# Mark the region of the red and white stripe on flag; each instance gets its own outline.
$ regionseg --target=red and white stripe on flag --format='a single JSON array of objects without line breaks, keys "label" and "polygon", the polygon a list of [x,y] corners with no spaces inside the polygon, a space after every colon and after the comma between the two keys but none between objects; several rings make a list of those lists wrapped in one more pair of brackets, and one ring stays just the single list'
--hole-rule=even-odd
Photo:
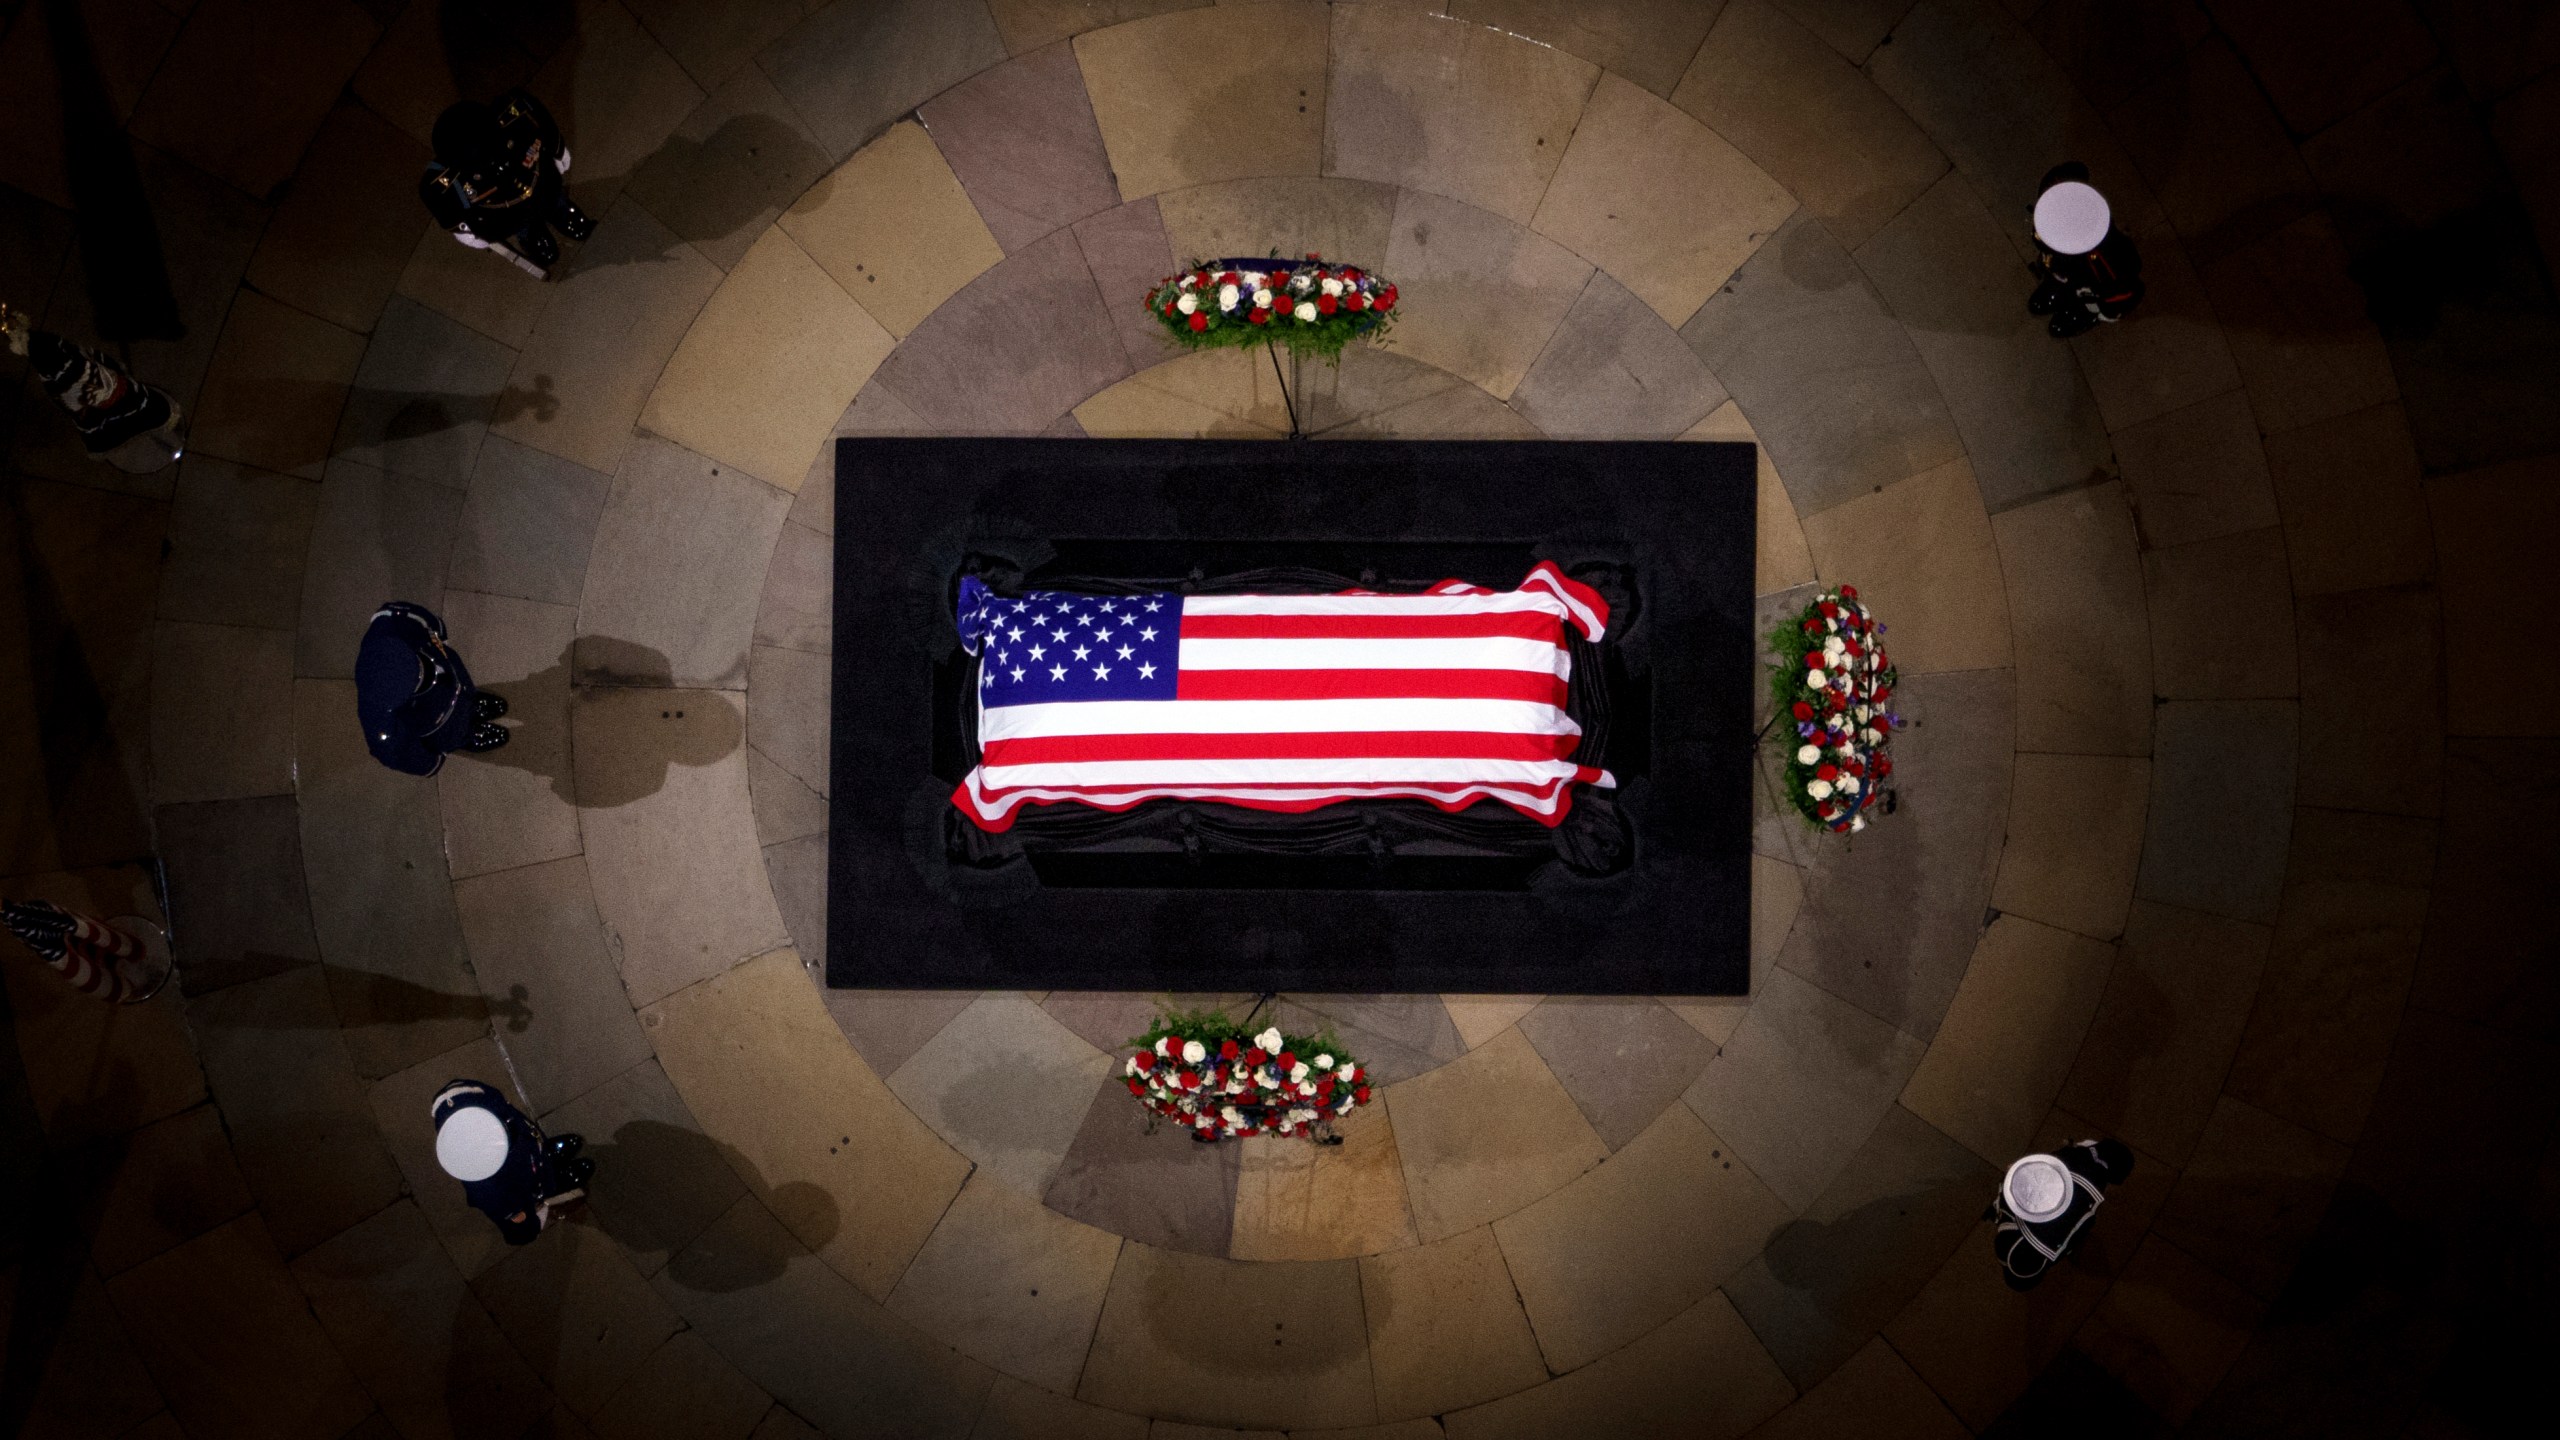
[{"label": "red and white stripe on flag", "polygon": [[[1452,580],[1419,595],[1373,594],[1084,597],[1037,593],[992,603],[998,620],[981,660],[979,730],[982,758],[953,794],[954,803],[990,832],[1009,828],[1021,804],[1074,803],[1118,811],[1155,798],[1212,800],[1272,811],[1306,811],[1343,800],[1406,797],[1454,810],[1492,799],[1552,826],[1568,814],[1574,784],[1615,785],[1607,771],[1574,762],[1582,731],[1566,710],[1572,664],[1565,626],[1596,642],[1605,636],[1610,607],[1597,592],[1541,562],[1518,588],[1499,592]],[[1175,621],[1176,675],[1164,686],[1144,646],[1160,643],[1157,616]],[[1109,678],[1115,655],[1126,683]]]}]

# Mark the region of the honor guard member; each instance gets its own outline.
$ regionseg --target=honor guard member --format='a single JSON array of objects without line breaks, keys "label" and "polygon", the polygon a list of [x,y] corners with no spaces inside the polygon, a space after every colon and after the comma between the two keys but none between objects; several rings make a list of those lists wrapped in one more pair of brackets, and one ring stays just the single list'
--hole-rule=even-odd
[{"label": "honor guard member", "polygon": [[2030,314],[2051,316],[2047,332],[2057,339],[2070,339],[2102,323],[2119,321],[2139,303],[2144,294],[2141,257],[2132,239],[2112,225],[2111,209],[2102,194],[2087,183],[2087,166],[2071,161],[2047,173],[2033,210],[2033,227],[2039,248],[2034,269],[2042,281],[2027,302]]},{"label": "honor guard member", "polygon": [[2005,1282],[2015,1291],[2031,1289],[2080,1242],[2111,1185],[2124,1183],[2132,1171],[2135,1156],[2128,1146],[2111,1139],[2080,1140],[2055,1154],[2038,1153],[2021,1157],[2010,1166],[1986,1218],[1997,1218],[1993,1248],[2003,1264]]},{"label": "honor guard member", "polygon": [[444,110],[431,130],[434,158],[422,177],[420,195],[437,222],[463,244],[479,249],[508,246],[544,277],[559,257],[550,227],[554,225],[571,240],[583,242],[592,234],[593,222],[568,197],[563,179],[572,161],[552,114],[530,94],[518,88],[487,104],[464,100]]},{"label": "honor guard member", "polygon": [[462,1184],[469,1203],[490,1217],[509,1246],[530,1244],[560,1209],[581,1198],[595,1161],[577,1157],[584,1140],[574,1133],[548,1138],[492,1086],[462,1078],[449,1083],[430,1103],[438,1164]]},{"label": "honor guard member", "polygon": [[435,775],[449,751],[486,752],[507,744],[511,732],[494,723],[508,708],[503,697],[478,691],[461,659],[447,641],[444,622],[425,607],[394,600],[375,612],[360,647],[354,671],[358,711],[368,749],[378,761],[395,770],[420,776]]}]

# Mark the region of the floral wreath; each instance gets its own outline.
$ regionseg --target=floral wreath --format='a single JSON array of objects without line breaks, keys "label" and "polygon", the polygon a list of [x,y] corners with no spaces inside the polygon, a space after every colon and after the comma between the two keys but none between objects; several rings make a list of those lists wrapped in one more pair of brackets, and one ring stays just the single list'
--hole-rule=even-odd
[{"label": "floral wreath", "polygon": [[1396,286],[1356,267],[1324,265],[1321,256],[1310,252],[1301,263],[1276,258],[1195,261],[1187,272],[1167,277],[1145,294],[1146,307],[1178,344],[1191,349],[1250,346],[1268,341],[1295,352],[1334,358],[1354,339],[1377,336],[1386,329],[1397,300]]},{"label": "floral wreath", "polygon": [[1129,1091],[1152,1113],[1191,1129],[1194,1139],[1204,1143],[1263,1134],[1331,1142],[1331,1123],[1371,1099],[1369,1075],[1329,1037],[1285,1036],[1275,1025],[1253,1035],[1218,1011],[1162,1014],[1145,1034],[1128,1042],[1135,1050],[1122,1067]]},{"label": "floral wreath", "polygon": [[1787,754],[1784,787],[1799,813],[1820,829],[1845,833],[1863,830],[1881,795],[1886,813],[1893,809],[1892,759],[1885,751],[1902,717],[1886,708],[1898,677],[1879,637],[1886,627],[1875,622],[1850,584],[1818,595],[1796,619],[1772,632],[1770,646],[1781,657],[1801,651],[1802,663],[1782,662],[1772,672],[1772,696],[1779,710],[1793,723],[1793,738],[1779,735]]}]

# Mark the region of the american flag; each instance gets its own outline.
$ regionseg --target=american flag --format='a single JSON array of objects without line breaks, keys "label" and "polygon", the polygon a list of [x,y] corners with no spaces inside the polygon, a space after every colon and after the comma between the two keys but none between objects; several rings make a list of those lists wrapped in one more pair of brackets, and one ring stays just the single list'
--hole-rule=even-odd
[{"label": "american flag", "polygon": [[1110,596],[1038,591],[1001,597],[973,577],[962,580],[958,616],[964,647],[978,658],[980,762],[954,791],[953,802],[987,831],[1009,829],[1019,804],[1071,802],[1117,811],[1154,798],[1211,799],[1265,810],[1302,811],[1349,798],[1413,797],[1453,811],[1485,798],[1503,802],[1550,826],[1563,820],[1574,783],[1614,786],[1606,770],[1574,763],[1581,727],[1565,713],[1571,670],[1566,624],[1596,643],[1605,632],[1609,606],[1595,591],[1541,562],[1518,588],[1499,592],[1452,580],[1421,594],[1193,595],[1165,592]]}]

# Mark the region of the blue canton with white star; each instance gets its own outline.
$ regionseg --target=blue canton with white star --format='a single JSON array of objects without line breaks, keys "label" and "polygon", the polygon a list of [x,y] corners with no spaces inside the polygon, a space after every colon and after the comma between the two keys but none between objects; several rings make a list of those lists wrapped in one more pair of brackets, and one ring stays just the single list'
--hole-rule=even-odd
[{"label": "blue canton with white star", "polygon": [[1105,597],[1032,591],[1019,597],[989,597],[977,619],[985,637],[980,642],[980,696],[985,706],[1092,701],[1170,701],[1176,698],[1181,597],[1170,592]]}]

